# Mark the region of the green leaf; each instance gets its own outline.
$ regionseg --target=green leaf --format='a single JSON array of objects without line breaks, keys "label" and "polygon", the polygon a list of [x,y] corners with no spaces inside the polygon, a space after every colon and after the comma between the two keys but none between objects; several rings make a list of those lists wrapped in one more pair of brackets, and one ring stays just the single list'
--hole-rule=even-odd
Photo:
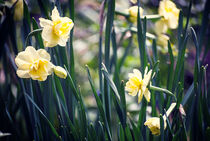
[{"label": "green leaf", "polygon": [[91,78],[89,70],[87,65],[86,64],[86,68],[88,75],[88,77],[92,90],[95,97],[99,112],[102,119],[105,125],[106,130],[108,135],[109,140],[112,140],[108,124],[105,114],[102,103],[97,93],[93,84],[92,78]]},{"label": "green leaf", "polygon": [[132,141],[133,140],[131,132],[129,126],[126,126],[125,131],[126,135],[126,139],[129,141]]},{"label": "green leaf", "polygon": [[[40,34],[36,34],[35,36],[38,43],[39,43],[39,47],[43,49],[44,47],[43,41],[41,35]],[[35,19],[33,18],[32,17],[32,22],[33,30],[39,29],[38,25]]]},{"label": "green leaf", "polygon": [[52,132],[55,136],[57,139],[61,140],[61,138],[52,124],[47,118],[41,110],[31,98],[28,94],[25,94],[26,96],[29,100],[34,106],[37,110],[38,112],[39,110],[39,112],[42,116],[43,118],[49,126]]},{"label": "green leaf", "polygon": [[115,85],[108,72],[105,65],[102,63],[103,68],[102,69],[102,73],[103,73],[105,78],[108,82],[108,83],[111,87],[115,94],[118,100],[120,101],[120,97],[116,86]]},{"label": "green leaf", "polygon": [[51,19],[50,18],[48,11],[49,3],[47,1],[39,0],[38,1],[39,7],[41,11],[42,15],[46,16],[47,19]]},{"label": "green leaf", "polygon": [[118,129],[119,127],[118,132],[118,140],[123,141],[125,141],[125,136],[123,128],[121,124],[119,124],[119,125]]},{"label": "green leaf", "polygon": [[173,70],[174,66],[174,58],[171,46],[170,41],[168,41],[168,50],[170,59],[169,70],[167,84],[167,89],[171,91],[172,89],[173,80],[174,72],[174,68]]},{"label": "green leaf", "polygon": [[164,141],[164,120],[162,115],[160,115],[160,129],[161,141]]}]

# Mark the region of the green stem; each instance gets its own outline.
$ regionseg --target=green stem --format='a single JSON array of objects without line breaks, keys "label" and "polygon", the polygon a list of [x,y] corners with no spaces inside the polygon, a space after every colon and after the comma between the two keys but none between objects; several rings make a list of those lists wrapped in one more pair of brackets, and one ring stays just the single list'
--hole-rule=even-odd
[{"label": "green stem", "polygon": [[42,32],[43,29],[36,29],[32,31],[31,31],[26,38],[25,43],[25,47],[27,47],[28,43],[30,37],[38,33]]},{"label": "green stem", "polygon": [[165,89],[158,87],[150,85],[150,89],[153,90],[161,92],[165,92],[164,93],[174,97],[174,98],[177,103],[177,99],[175,95],[171,92],[166,89]]}]

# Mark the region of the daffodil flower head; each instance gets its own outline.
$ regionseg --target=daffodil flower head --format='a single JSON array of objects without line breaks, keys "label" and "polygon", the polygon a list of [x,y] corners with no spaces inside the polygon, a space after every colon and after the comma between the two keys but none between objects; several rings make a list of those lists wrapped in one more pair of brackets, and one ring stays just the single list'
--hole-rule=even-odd
[{"label": "daffodil flower head", "polygon": [[66,41],[67,43],[70,33],[70,32],[74,25],[73,21],[70,18],[66,17],[60,17],[59,13],[56,7],[55,7],[52,12],[51,18],[52,20],[45,19],[43,18],[39,18],[40,22],[40,26],[43,27],[42,36],[42,37],[44,41],[44,46],[47,47],[53,47],[57,45],[64,46],[66,46]]},{"label": "daffodil flower head", "polygon": [[49,75],[53,72],[53,68],[54,66],[50,61],[50,56],[47,52],[47,51],[43,49],[35,50],[36,49],[31,46],[29,46],[25,49],[26,50],[19,53],[18,54],[15,59],[15,62],[18,68],[16,72],[19,77],[22,78],[31,78],[34,80],[44,81],[46,80],[48,75]]},{"label": "daffodil flower head", "polygon": [[55,66],[54,68],[54,72],[58,77],[66,79],[65,78],[67,77],[67,73],[64,68],[63,68],[59,66]]},{"label": "daffodil flower head", "polygon": [[125,89],[128,93],[128,94],[132,96],[136,96],[138,93],[138,102],[139,104],[143,97],[144,94],[144,96],[148,102],[150,102],[150,98],[151,96],[150,92],[147,87],[150,82],[151,77],[152,73],[152,70],[148,71],[148,69],[146,66],[144,76],[142,79],[142,74],[139,70],[135,69],[134,68],[133,73],[129,73],[129,80],[126,84]]},{"label": "daffodil flower head", "polygon": [[160,0],[159,10],[158,8],[159,15],[163,16],[165,22],[169,28],[173,29],[177,28],[178,24],[179,13],[180,11],[172,1],[168,0],[162,0],[161,2]]},{"label": "daffodil flower head", "polygon": [[[129,16],[129,20],[134,23],[137,23],[138,10],[138,6],[133,6],[128,9]],[[139,9],[141,18],[143,15],[143,11],[144,11],[140,6]]]},{"label": "daffodil flower head", "polygon": [[[149,126],[148,127],[154,136],[155,135],[160,135],[160,118],[158,117],[151,117],[153,118],[149,118],[144,124],[145,126]],[[171,112],[172,112],[176,105],[176,103],[172,103],[166,113],[167,114],[163,116],[164,126],[164,130],[165,130],[167,125],[166,122],[166,116],[169,116]]]},{"label": "daffodil flower head", "polygon": [[158,35],[157,36],[157,44],[163,48],[168,48],[168,46],[169,36],[168,36],[164,34],[160,34]]},{"label": "daffodil flower head", "polygon": [[[148,127],[154,136],[155,135],[160,135],[160,118],[156,117],[151,117],[153,118],[149,118],[144,124],[145,126],[149,126]],[[164,119],[163,118],[164,122],[164,130],[166,127],[166,120]]]}]

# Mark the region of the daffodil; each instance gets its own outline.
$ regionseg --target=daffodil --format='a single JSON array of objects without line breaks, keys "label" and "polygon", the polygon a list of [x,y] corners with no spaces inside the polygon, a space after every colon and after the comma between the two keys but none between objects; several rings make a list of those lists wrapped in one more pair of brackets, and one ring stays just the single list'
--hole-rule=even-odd
[{"label": "daffodil", "polygon": [[157,37],[157,44],[163,48],[168,48],[168,44],[169,36],[168,36],[164,34],[159,34]]},{"label": "daffodil", "polygon": [[168,27],[166,23],[167,23],[165,19],[163,18],[161,19],[155,23],[155,33],[158,35],[166,33],[168,29]]},{"label": "daffodil", "polygon": [[54,73],[61,78],[65,78],[64,79],[67,77],[67,73],[64,68],[63,68],[59,66],[55,66],[54,69]]},{"label": "daffodil", "polygon": [[150,92],[147,87],[150,82],[151,77],[152,73],[152,70],[148,71],[148,68],[146,67],[143,79],[142,76],[142,74],[139,70],[135,69],[134,68],[133,73],[129,73],[129,80],[126,84],[125,89],[128,93],[128,94],[132,96],[136,96],[138,93],[138,102],[139,104],[143,97],[144,94],[144,96],[148,102],[150,102],[150,98],[151,96]]},{"label": "daffodil", "polygon": [[15,62],[18,68],[16,72],[19,77],[22,78],[31,78],[34,80],[44,81],[46,80],[48,75],[51,75],[54,70],[55,74],[62,78],[66,78],[66,74],[65,70],[58,66],[55,66],[50,62],[51,58],[47,51],[43,49],[35,50],[36,49],[31,46],[29,46],[25,49],[26,50],[19,53],[18,54],[15,59]]},{"label": "daffodil", "polygon": [[[149,118],[144,124],[145,126],[149,126],[148,127],[154,136],[155,135],[160,135],[160,118],[158,117],[151,117],[153,118]],[[166,116],[169,116],[172,111],[176,105],[176,103],[172,103],[168,110],[167,109],[166,115],[163,116],[164,125],[164,129],[166,129],[167,124],[166,123]]]},{"label": "daffodil", "polygon": [[70,33],[70,32],[74,25],[73,21],[70,18],[66,17],[60,17],[59,13],[56,7],[55,7],[52,12],[51,18],[52,20],[45,19],[43,18],[39,18],[40,22],[40,26],[43,27],[42,35],[42,39],[43,37],[45,47],[53,47],[57,45],[57,44],[61,46],[66,46],[66,41],[67,43]]},{"label": "daffodil", "polygon": [[[153,118],[149,118],[144,124],[145,126],[149,126],[148,127],[154,136],[155,135],[160,135],[160,118],[156,117],[151,117]],[[164,130],[166,127],[166,122],[164,119]]]},{"label": "daffodil", "polygon": [[[129,16],[129,20],[134,23],[138,22],[137,21],[138,11],[138,6],[133,6],[128,9]],[[144,11],[140,6],[139,9],[141,18],[143,15],[143,11]]]},{"label": "daffodil", "polygon": [[177,28],[178,24],[179,13],[180,11],[172,1],[168,0],[162,0],[161,2],[160,0],[159,10],[158,8],[159,15],[163,16],[163,17],[164,20],[161,22],[167,25],[169,29],[170,28],[173,29]]},{"label": "daffodil", "polygon": [[[164,34],[161,34],[157,35],[157,45],[161,47],[157,49],[161,51],[161,53],[165,54],[168,53],[168,44],[169,36],[168,36]],[[177,56],[178,55],[178,51],[176,47],[175,46],[171,44],[172,52],[174,56]]]}]

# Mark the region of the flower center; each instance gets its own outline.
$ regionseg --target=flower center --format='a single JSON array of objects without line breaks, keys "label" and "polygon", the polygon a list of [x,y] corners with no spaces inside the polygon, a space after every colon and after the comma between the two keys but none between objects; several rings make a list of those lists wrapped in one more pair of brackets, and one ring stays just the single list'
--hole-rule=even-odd
[{"label": "flower center", "polygon": [[172,12],[172,8],[168,7],[165,7],[166,12],[168,13]]},{"label": "flower center", "polygon": [[40,65],[39,66],[40,60],[38,60],[34,62],[30,65],[30,71],[34,70],[37,71],[39,69]]},{"label": "flower center", "polygon": [[141,80],[138,85],[138,87],[140,90],[143,84],[143,80]]},{"label": "flower center", "polygon": [[53,29],[54,33],[58,36],[62,36],[67,34],[70,30],[71,24],[73,22],[63,22],[60,20],[56,20],[58,21],[54,21],[53,24]]}]

